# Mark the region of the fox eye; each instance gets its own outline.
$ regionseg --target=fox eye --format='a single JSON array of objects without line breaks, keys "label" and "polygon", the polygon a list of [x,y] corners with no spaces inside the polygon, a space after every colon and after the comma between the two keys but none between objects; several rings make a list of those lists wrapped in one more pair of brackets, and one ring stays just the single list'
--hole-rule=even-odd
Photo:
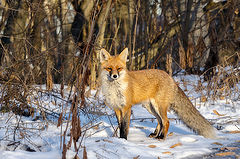
[{"label": "fox eye", "polygon": [[117,68],[117,71],[120,71],[124,68]]},{"label": "fox eye", "polygon": [[104,69],[108,70],[106,71],[112,71],[112,68],[109,67]]}]

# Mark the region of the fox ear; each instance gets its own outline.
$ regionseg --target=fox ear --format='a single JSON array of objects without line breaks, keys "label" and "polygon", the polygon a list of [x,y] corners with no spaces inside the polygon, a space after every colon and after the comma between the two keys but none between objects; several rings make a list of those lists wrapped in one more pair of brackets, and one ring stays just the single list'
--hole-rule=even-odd
[{"label": "fox ear", "polygon": [[101,49],[100,52],[100,61],[101,63],[109,59],[111,56],[105,49]]},{"label": "fox ear", "polygon": [[119,56],[121,59],[122,60],[125,62],[127,61],[128,52],[128,48],[125,48],[120,54]]}]

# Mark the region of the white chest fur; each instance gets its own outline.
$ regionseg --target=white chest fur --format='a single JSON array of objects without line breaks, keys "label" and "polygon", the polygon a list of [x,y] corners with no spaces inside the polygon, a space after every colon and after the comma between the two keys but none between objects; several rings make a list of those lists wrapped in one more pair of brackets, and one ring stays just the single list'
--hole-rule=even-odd
[{"label": "white chest fur", "polygon": [[123,80],[124,76],[122,76],[118,79],[113,81],[109,81],[107,76],[106,73],[102,72],[101,75],[101,83],[102,81],[101,87],[102,93],[106,101],[106,104],[110,107],[114,108],[115,109],[121,109],[126,103],[126,99],[125,94],[124,96],[128,84]]}]

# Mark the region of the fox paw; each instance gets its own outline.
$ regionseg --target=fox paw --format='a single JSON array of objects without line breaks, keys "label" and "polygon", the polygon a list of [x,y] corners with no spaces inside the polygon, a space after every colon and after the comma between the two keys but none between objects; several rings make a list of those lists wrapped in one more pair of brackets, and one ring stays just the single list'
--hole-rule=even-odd
[{"label": "fox paw", "polygon": [[151,138],[155,138],[159,136],[155,133],[152,133],[148,136]]},{"label": "fox paw", "polygon": [[164,140],[165,138],[163,134],[157,135],[156,133],[152,133],[148,136],[151,138],[154,138],[158,140]]},{"label": "fox paw", "polygon": [[163,141],[161,140],[165,140],[166,139],[162,136],[158,136],[156,137],[155,138],[155,139]]}]

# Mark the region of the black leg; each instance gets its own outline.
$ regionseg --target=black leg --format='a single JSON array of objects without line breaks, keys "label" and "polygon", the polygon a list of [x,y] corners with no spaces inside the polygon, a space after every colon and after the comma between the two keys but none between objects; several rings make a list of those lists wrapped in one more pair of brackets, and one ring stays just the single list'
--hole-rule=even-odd
[{"label": "black leg", "polygon": [[127,141],[127,136],[128,134],[130,121],[131,109],[129,109],[125,114],[120,123],[119,122],[120,134],[120,138],[125,138]]},{"label": "black leg", "polygon": [[120,125],[120,138],[125,138],[127,140],[128,131],[127,128],[127,122],[126,121],[122,121]]},{"label": "black leg", "polygon": [[150,137],[159,139],[163,139],[164,137],[164,129],[161,116],[160,116],[154,108],[152,104],[151,102],[150,105],[151,112],[153,112],[153,115],[157,118],[158,124],[153,134],[152,132],[149,136]]}]

